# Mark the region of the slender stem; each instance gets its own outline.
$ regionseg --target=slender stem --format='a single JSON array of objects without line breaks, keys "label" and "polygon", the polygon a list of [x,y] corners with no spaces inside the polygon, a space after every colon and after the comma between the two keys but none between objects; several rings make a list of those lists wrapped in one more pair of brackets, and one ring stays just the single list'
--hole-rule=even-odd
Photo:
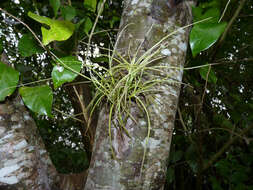
[{"label": "slender stem", "polygon": [[186,134],[187,132],[187,136],[188,136],[191,143],[194,144],[195,144],[190,133],[189,133],[187,128],[184,122],[181,112],[180,108],[178,106],[178,112],[179,118],[185,132]]},{"label": "slender stem", "polygon": [[[98,22],[98,20],[100,17],[102,13],[104,6],[104,5],[106,1],[107,0],[103,0],[103,1],[100,7],[96,18],[91,31],[89,37],[88,42],[87,51],[89,51],[92,37],[94,33],[94,31]],[[82,69],[85,62],[85,65],[87,61],[87,57],[89,56],[85,56],[85,61],[82,65]]]},{"label": "slender stem", "polygon": [[240,4],[232,18],[231,18],[220,39],[218,45],[222,43],[226,37],[228,32],[235,20],[238,16],[241,10],[246,2],[246,0],[241,0],[240,3]]},{"label": "slender stem", "polygon": [[81,106],[82,111],[84,119],[85,119],[87,126],[88,129],[89,127],[89,119],[88,112],[83,102],[83,100],[81,96],[79,94],[75,86],[73,86],[74,91],[76,95],[78,98],[79,102]]},{"label": "slender stem", "polygon": [[225,14],[229,4],[231,1],[232,0],[228,0],[228,1],[221,16],[218,22],[220,22],[223,18]]}]

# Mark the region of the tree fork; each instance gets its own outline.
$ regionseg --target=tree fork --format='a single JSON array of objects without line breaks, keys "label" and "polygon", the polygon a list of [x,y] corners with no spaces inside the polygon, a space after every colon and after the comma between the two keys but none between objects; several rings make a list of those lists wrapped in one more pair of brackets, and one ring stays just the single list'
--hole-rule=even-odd
[{"label": "tree fork", "polygon": [[[159,92],[153,95],[153,103],[146,105],[150,115],[151,125],[150,137],[146,144],[147,130],[147,121],[145,115],[140,109],[136,103],[132,102],[130,112],[134,119],[128,118],[125,127],[128,130],[130,137],[120,131],[117,123],[112,123],[111,132],[111,140],[108,134],[108,126],[109,110],[108,106],[104,105],[100,112],[91,162],[85,190],[103,190],[108,189],[112,190],[127,189],[143,190],[150,189],[162,189],[165,179],[167,163],[166,161],[169,154],[170,146],[174,124],[175,114],[177,110],[177,104],[180,91],[180,83],[182,79],[183,67],[185,60],[189,32],[189,28],[181,29],[172,36],[161,43],[162,49],[159,56],[164,56],[164,58],[156,61],[154,64],[165,67],[166,71],[176,83],[172,84],[161,84],[155,87]],[[167,1],[156,1],[140,0],[136,1],[130,0],[124,0],[124,9],[121,20],[120,29],[120,33],[116,49],[117,53],[126,59],[133,56],[138,52],[137,58],[142,55],[151,48],[165,36],[178,29],[191,23],[191,9],[189,1],[185,1],[168,6]],[[111,142],[114,151],[116,159],[112,159]],[[143,168],[142,167],[143,153],[146,147],[146,151]],[[113,118],[114,122],[118,118]]]}]

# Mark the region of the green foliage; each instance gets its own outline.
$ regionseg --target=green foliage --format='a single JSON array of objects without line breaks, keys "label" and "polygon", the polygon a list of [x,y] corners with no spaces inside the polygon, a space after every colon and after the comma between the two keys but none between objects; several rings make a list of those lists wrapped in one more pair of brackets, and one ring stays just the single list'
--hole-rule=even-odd
[{"label": "green foliage", "polygon": [[174,163],[175,163],[182,159],[183,153],[180,149],[179,151],[173,152],[173,153],[170,157],[171,162]]},{"label": "green foliage", "polygon": [[92,28],[93,24],[90,18],[88,16],[85,20],[84,24],[84,28],[83,28],[86,35],[88,35],[90,31]]},{"label": "green foliage", "polygon": [[[251,103],[252,95],[252,74],[253,70],[252,54],[253,50],[250,45],[253,39],[251,35],[247,35],[252,30],[250,24],[249,17],[243,17],[252,13],[252,2],[246,1],[244,7],[231,26],[226,25],[228,32],[223,39],[217,44],[213,44],[212,48],[196,51],[194,57],[188,55],[187,67],[195,67],[200,68],[184,72],[184,82],[193,86],[193,88],[182,87],[179,103],[180,111],[182,118],[177,117],[174,131],[176,135],[173,136],[169,164],[169,174],[174,173],[173,180],[168,179],[169,184],[166,189],[185,189],[185,187],[192,189],[209,189],[220,190],[231,189],[252,190],[252,161],[253,145],[252,140],[246,140],[252,138],[253,121]],[[238,6],[238,1],[221,1],[217,0],[205,1],[204,5],[200,2],[199,6],[193,9],[195,21],[203,19],[211,16],[215,19],[208,21],[207,26],[219,21],[220,17],[220,10],[225,10],[224,16],[221,21],[230,22]],[[179,150],[183,152],[182,158],[175,163],[172,159]],[[200,36],[203,40],[208,39],[209,32],[205,31]],[[215,63],[212,67],[207,79],[206,75],[210,67],[205,63]],[[242,131],[249,128],[249,132],[242,135]],[[233,138],[234,141],[229,146],[225,147]],[[206,80],[209,81],[205,90]],[[250,58],[247,62],[243,58]],[[198,108],[200,104],[202,108]],[[209,162],[213,160],[211,164]]]},{"label": "green foliage", "polygon": [[[93,24],[91,20],[95,20],[94,17],[96,13],[96,6],[101,7],[101,0],[97,6],[94,0],[86,3],[76,1],[72,1],[72,8],[66,6],[66,2],[54,1],[49,1],[50,5],[54,10],[47,9],[49,5],[42,1],[28,1],[20,1],[20,5],[12,1],[0,2],[0,7],[3,8],[19,18],[29,25],[34,32],[39,36],[39,25],[31,24],[27,17],[27,11],[35,11],[39,14],[47,17],[40,16],[29,12],[28,15],[35,20],[42,23],[42,41],[48,51],[42,54],[34,40],[24,33],[22,26],[13,32],[8,31],[8,28],[15,28],[16,26],[6,22],[1,13],[0,18],[0,38],[5,44],[6,51],[15,66],[16,69],[21,72],[20,83],[25,86],[27,82],[34,84],[38,82],[43,83],[48,80],[51,77],[52,69],[57,68],[50,65],[59,57],[71,57],[71,55],[76,54],[77,46],[90,31]],[[75,123],[75,116],[70,116],[74,107],[70,101],[73,94],[69,97],[65,87],[55,89],[54,94],[54,108],[51,113],[52,97],[53,93],[47,83],[45,86],[25,87],[19,88],[20,94],[27,107],[32,111],[33,116],[36,121],[48,150],[55,165],[58,171],[66,173],[71,172],[80,172],[87,168],[88,159],[83,148],[83,141],[79,131],[80,123]],[[81,69],[80,62],[77,64],[71,64],[65,63],[60,58],[58,65],[64,67],[64,77],[56,72],[56,76],[55,85],[62,85],[62,83],[72,80]],[[109,28],[107,26],[112,16],[110,8],[108,5],[103,9],[107,20],[101,21],[106,24],[98,24],[95,31],[99,34],[95,36],[102,37],[101,42],[108,43],[111,39],[109,40],[107,35],[113,36],[117,32],[111,31],[106,34],[98,32]],[[58,141],[59,137],[66,139],[72,143],[71,146]],[[104,64],[108,62],[108,58],[103,58],[97,61]],[[120,15],[121,6],[114,4],[115,0],[112,5],[117,7],[117,13]],[[6,82],[0,82],[0,89],[5,88]],[[19,42],[19,52],[13,44]],[[0,69],[0,78],[5,71]],[[13,89],[17,88],[17,83],[14,83]],[[14,74],[10,74],[11,79],[15,78]],[[71,20],[78,24],[73,24],[67,20]],[[20,39],[20,33],[25,37]],[[72,55],[73,61],[78,61]],[[58,55],[54,57],[49,57],[53,54]],[[63,112],[56,112],[57,108]],[[73,151],[73,144],[77,145]],[[45,117],[52,115],[56,117]],[[118,27],[115,23],[113,27]],[[0,46],[2,52],[2,42]],[[50,50],[51,55],[47,54]],[[10,41],[7,41],[7,35]],[[81,8],[84,4],[85,8]],[[22,53],[22,57],[18,56]],[[64,111],[66,115],[62,115]],[[81,46],[84,50],[84,45]],[[5,53],[2,57],[5,58]],[[41,94],[43,96],[36,96]],[[76,31],[73,36],[74,30]],[[56,20],[49,18],[55,18]]]},{"label": "green foliage", "polygon": [[84,0],[84,7],[93,12],[97,11],[96,10],[97,0]]},{"label": "green foliage", "polygon": [[[224,179],[225,184],[230,185],[231,187],[236,189],[245,184],[250,178],[248,174],[249,171],[250,173],[250,169],[247,166],[243,165],[236,159],[231,156],[226,157],[228,158],[218,161],[215,165],[215,167],[220,176],[222,176],[225,180]],[[251,161],[252,163],[252,158]]]},{"label": "green foliage", "polygon": [[209,177],[211,178],[209,179],[212,185],[213,190],[223,190],[223,188],[221,186],[219,182],[216,178],[212,176],[213,177]]},{"label": "green foliage", "polygon": [[51,111],[53,99],[53,93],[50,87],[46,85],[42,85],[44,86],[28,87],[22,87],[19,89],[19,93],[20,93],[25,104],[29,109],[39,114],[43,115],[52,116]]},{"label": "green foliage", "polygon": [[64,17],[64,20],[70,21],[75,17],[77,13],[76,14],[76,9],[74,7],[70,6],[63,6],[61,9],[62,16]]},{"label": "green foliage", "polygon": [[167,171],[166,177],[167,183],[172,183],[175,179],[175,170],[173,168],[169,167]]},{"label": "green foliage", "polygon": [[225,22],[219,22],[219,18],[220,12],[218,8],[209,8],[209,9],[205,11],[205,10],[199,7],[195,8],[193,6],[193,10],[194,22],[202,20],[208,18],[212,18],[209,20],[205,21],[205,22],[194,25],[194,26],[190,34],[190,46],[194,57],[200,52],[209,48],[218,40],[220,36],[223,32],[225,30],[226,24]]},{"label": "green foliage", "polygon": [[75,27],[75,25],[68,21],[63,21],[55,20],[45,17],[37,15],[31,12],[29,12],[28,15],[30,17],[38,22],[43,23],[41,24],[46,24],[51,29],[46,29],[45,27],[41,27],[42,35],[43,38],[42,41],[44,45],[48,45],[51,42],[56,40],[57,41],[62,41],[66,40],[73,34]]},{"label": "green foliage", "polygon": [[[217,78],[213,70],[212,68],[211,70],[211,67],[209,72],[209,67],[207,66],[203,67],[201,67],[199,71],[200,75],[201,75],[202,79],[206,80],[211,83],[215,83],[214,84],[217,82]],[[208,79],[207,77],[208,75]]]},{"label": "green foliage", "polygon": [[97,13],[101,8],[101,12],[103,12],[104,8],[103,6],[102,8],[103,0],[100,0],[97,4]]},{"label": "green foliage", "polygon": [[58,145],[53,151],[52,149],[52,161],[59,170],[60,173],[69,173],[69,169],[72,169],[72,172],[77,173],[82,172],[89,167],[89,162],[87,156],[85,152],[81,150],[75,150],[72,148],[65,147],[65,148]]},{"label": "green foliage", "polygon": [[[196,185],[202,177],[201,188],[206,189],[236,189],[249,190],[253,189],[251,177],[253,172],[252,168],[253,160],[252,131],[242,136],[241,131],[251,126],[253,122],[252,80],[253,66],[251,59],[253,51],[251,29],[252,24],[249,16],[252,11],[252,2],[247,1],[242,13],[231,26],[225,39],[216,49],[215,44],[227,26],[225,22],[219,22],[221,10],[224,10],[228,1],[208,0],[193,9],[194,22],[213,17],[211,19],[195,25],[190,36],[190,44],[193,57],[188,55],[187,67],[194,67],[198,65],[198,69],[184,71],[184,82],[192,87],[183,86],[179,105],[185,126],[183,128],[179,116],[175,122],[175,134],[172,142],[167,177],[168,189],[197,189]],[[154,82],[143,84],[134,89],[140,78],[144,76],[139,73],[144,72],[150,65],[145,65],[152,57],[152,53],[146,54],[147,58],[144,62],[124,61],[118,54],[113,61],[111,56],[103,56],[103,54],[110,55],[110,50],[106,49],[115,39],[116,33],[111,31],[107,33],[100,32],[109,28],[116,29],[120,19],[120,4],[116,0],[106,4],[103,14],[103,18],[99,20],[92,39],[91,48],[87,50],[87,37],[94,23],[96,13],[101,6],[101,2],[85,0],[85,1],[72,1],[72,8],[66,6],[66,2],[50,1],[50,5],[54,11],[42,11],[46,2],[38,1],[33,4],[26,1],[20,1],[21,5],[13,5],[12,1],[1,2],[0,7],[4,7],[20,18],[26,22],[39,35],[39,29],[27,21],[26,12],[36,9],[47,18],[32,14],[35,20],[46,25],[47,35],[42,33],[43,41],[47,48],[61,58],[55,66],[50,65],[57,58],[47,54],[43,60],[40,55],[32,55],[40,52],[34,39],[29,37],[20,26],[11,25],[11,27],[17,29],[24,37],[19,40],[19,53],[4,36],[9,34],[6,23],[0,21],[0,38],[4,43],[0,43],[0,52],[4,49],[7,54],[11,56],[16,69],[21,72],[20,83],[25,85],[24,74],[28,71],[28,73],[36,73],[36,80],[45,79],[52,77],[54,88],[54,107],[51,114],[52,98],[52,92],[49,86],[30,87],[20,88],[20,93],[26,104],[34,112],[34,117],[55,165],[60,172],[79,172],[88,166],[87,156],[82,148],[83,142],[77,129],[81,124],[67,118],[73,118],[80,113],[70,111],[75,108],[72,104],[73,95],[63,83],[74,81],[78,73],[87,76],[86,81],[81,80],[79,84],[93,79],[92,93],[96,98],[92,100],[97,105],[104,99],[109,100],[114,110],[120,114],[124,112],[126,103],[125,97],[130,97],[130,101],[138,101],[138,95],[143,97],[146,88],[159,84]],[[6,65],[0,63],[0,96],[2,101],[8,96],[12,94],[18,84],[19,73]],[[238,139],[226,149],[210,166],[199,175],[198,171],[204,166],[217,154],[228,141],[234,138]],[[71,55],[80,54],[79,49],[85,50],[82,58],[87,57],[88,62],[98,63],[97,67],[87,64],[86,71],[81,70],[81,63]],[[238,1],[231,1],[222,20],[230,21],[238,5]],[[59,136],[74,144],[81,144],[78,150],[74,150],[63,142],[58,142]],[[219,65],[212,66],[207,79],[208,67],[206,63],[218,63]],[[68,37],[63,38],[61,35],[65,32],[66,26],[68,26]],[[93,45],[98,48],[101,54],[95,56]],[[118,62],[117,67],[110,67],[111,61]],[[21,11],[17,12],[19,6],[24,7],[25,12]],[[64,21],[54,20],[49,18],[58,18],[65,19]],[[204,79],[209,82],[206,90]],[[102,48],[97,46],[100,42],[104,44]],[[108,76],[99,73],[99,68]],[[55,116],[50,118],[38,114]],[[69,22],[71,20],[78,23],[73,24]],[[202,108],[198,114],[199,104]],[[206,92],[202,103],[203,92]],[[55,109],[62,110],[59,114]],[[13,91],[6,91],[9,87]],[[52,31],[52,27],[58,28]],[[19,57],[20,54],[27,57]],[[55,38],[54,34],[60,35]],[[49,36],[49,39],[43,39]]]},{"label": "green foliage", "polygon": [[113,27],[115,23],[120,21],[120,18],[116,16],[115,17],[114,15],[110,21],[110,28],[114,28]]},{"label": "green foliage", "polygon": [[60,0],[49,0],[50,5],[53,9],[55,18],[57,16],[58,12],[59,9],[61,4]]},{"label": "green foliage", "polygon": [[12,68],[8,66],[0,61],[0,101],[3,101],[6,97],[7,96],[11,95],[15,90],[19,80],[19,72],[18,72]]},{"label": "green foliage", "polygon": [[38,43],[30,33],[28,34],[24,34],[22,37],[19,41],[18,45],[18,49],[21,55],[21,56],[26,57],[28,57],[34,54],[38,53],[42,53],[44,51],[38,44]]},{"label": "green foliage", "polygon": [[54,88],[58,88],[59,87],[66,82],[70,82],[74,80],[78,75],[79,71],[80,73],[82,63],[75,57],[71,56],[67,56],[69,57],[60,58],[57,62],[57,65],[55,65],[52,71],[52,78],[54,86]]}]

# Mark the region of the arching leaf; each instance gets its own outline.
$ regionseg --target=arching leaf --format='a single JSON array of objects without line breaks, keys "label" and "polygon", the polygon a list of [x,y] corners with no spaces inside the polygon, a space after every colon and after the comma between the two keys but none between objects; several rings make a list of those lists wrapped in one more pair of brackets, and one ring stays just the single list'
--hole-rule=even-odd
[{"label": "arching leaf", "polygon": [[222,22],[224,23],[205,23],[194,26],[191,32],[190,37],[190,45],[192,52],[193,56],[195,56],[202,51],[207,49],[213,45],[219,38],[220,36],[223,32],[226,26],[226,23]]},{"label": "arching leaf", "polygon": [[[53,80],[54,88],[58,88],[59,87],[66,82],[70,82],[73,81],[78,74],[76,74],[80,72],[82,63],[75,57],[73,56],[68,56],[70,57],[65,57],[60,59],[61,61],[57,62],[60,64],[55,66],[54,67],[51,75]],[[73,70],[75,71],[77,72],[73,72]]]},{"label": "arching leaf", "polygon": [[213,45],[219,38],[220,36],[223,32],[225,30],[226,24],[225,22],[218,22],[219,18],[220,12],[218,8],[211,8],[207,10],[204,13],[204,9],[203,9],[199,7],[195,7],[191,10],[193,10],[194,20],[194,22],[202,20],[208,18],[212,18],[204,22],[194,25],[190,34],[190,46],[192,51],[192,55],[195,57],[196,55],[202,51],[207,49]]},{"label": "arching leaf", "polygon": [[66,21],[56,20],[41,16],[35,14],[31,12],[29,12],[28,15],[30,17],[38,22],[43,23],[41,24],[45,24],[51,29],[46,29],[45,27],[41,27],[42,35],[43,39],[42,40],[43,44],[46,45],[53,41],[62,41],[66,40],[73,34],[75,27],[76,26],[72,23],[68,21]]},{"label": "arching leaf", "polygon": [[20,93],[25,104],[28,108],[34,112],[39,113],[37,114],[51,116],[51,111],[53,99],[53,95],[52,91],[50,87],[46,85],[42,86],[32,87],[22,87],[19,89],[19,93]]},{"label": "arching leaf", "polygon": [[42,47],[39,46],[37,41],[35,40],[31,34],[24,34],[20,40],[19,41],[18,45],[18,49],[21,55],[21,56],[26,57],[28,57],[34,54],[38,53],[42,53],[43,51]]}]

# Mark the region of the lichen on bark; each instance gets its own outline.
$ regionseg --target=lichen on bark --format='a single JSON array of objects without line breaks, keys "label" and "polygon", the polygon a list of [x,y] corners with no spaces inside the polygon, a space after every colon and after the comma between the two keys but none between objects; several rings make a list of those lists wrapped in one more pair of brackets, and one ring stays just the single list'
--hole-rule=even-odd
[{"label": "lichen on bark", "polygon": [[38,133],[35,123],[28,113],[20,98],[16,98],[11,102],[7,100],[5,104],[0,104],[0,187],[21,189],[42,190],[52,190],[59,181],[56,170],[51,161],[48,155],[41,138]]},{"label": "lichen on bark", "polygon": [[[162,83],[154,87],[155,93],[146,94],[144,98],[153,100],[146,104],[150,117],[151,125],[150,136],[147,142],[148,121],[145,112],[134,102],[131,103],[130,112],[134,119],[129,117],[124,127],[128,130],[130,137],[120,130],[120,126],[117,126],[117,122],[112,122],[111,135],[111,140],[108,134],[108,120],[109,116],[108,105],[104,106],[100,113],[89,172],[85,189],[88,190],[94,189],[127,190],[133,189],[137,190],[158,189],[162,189],[165,181],[166,169],[166,161],[169,154],[175,116],[180,89],[180,83],[182,79],[183,71],[183,66],[186,54],[189,28],[181,29],[179,28],[191,23],[191,18],[190,10],[187,2],[180,3],[173,12],[173,14],[167,14],[168,8],[165,3],[154,4],[154,1],[148,0],[124,0],[124,10],[122,15],[120,28],[121,34],[116,49],[119,54],[127,59],[138,51],[137,58],[145,53],[164,37],[176,30],[178,31],[160,44],[161,49],[160,56],[164,57],[151,64],[164,66],[165,71],[170,77],[170,83]],[[154,9],[162,9],[159,13],[162,19],[153,13]],[[116,159],[113,159],[111,149],[111,142],[114,149]],[[151,70],[150,74],[154,74],[162,79],[162,76]],[[143,156],[146,149],[146,151],[143,168],[142,167]]]}]

